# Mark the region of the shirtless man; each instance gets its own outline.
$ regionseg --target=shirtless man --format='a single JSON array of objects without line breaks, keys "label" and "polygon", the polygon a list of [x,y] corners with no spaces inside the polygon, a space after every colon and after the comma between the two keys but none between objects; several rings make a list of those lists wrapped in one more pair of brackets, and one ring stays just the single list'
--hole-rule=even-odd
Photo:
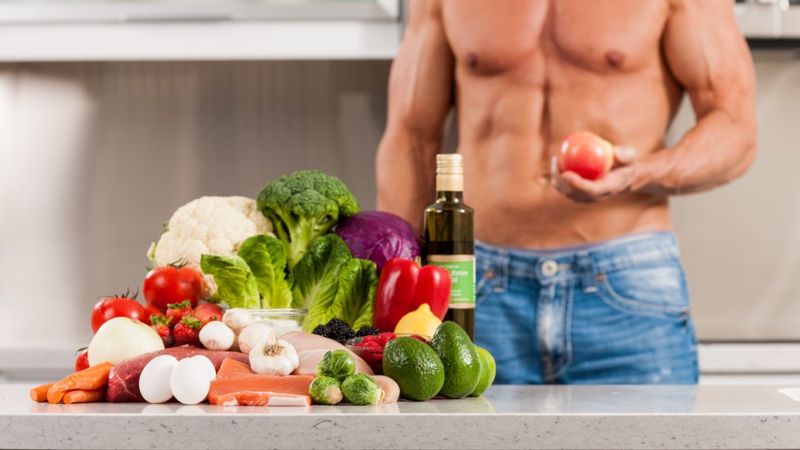
[{"label": "shirtless man", "polygon": [[[668,196],[709,190],[742,175],[755,155],[754,78],[749,51],[735,24],[732,0],[410,0],[410,20],[390,77],[388,122],[377,156],[378,206],[421,225],[421,212],[434,198],[435,154],[441,151],[444,124],[452,103],[456,105],[460,152],[464,158],[465,202],[475,209],[477,272],[476,343],[489,349],[497,359],[499,383],[694,383],[697,379],[696,339],[689,315],[688,294],[674,236],[670,232]],[[616,167],[599,181],[588,181],[573,173],[555,174],[550,165],[564,135],[578,130],[590,130],[615,144]],[[666,148],[663,137],[686,91],[698,122],[676,145]]]}]

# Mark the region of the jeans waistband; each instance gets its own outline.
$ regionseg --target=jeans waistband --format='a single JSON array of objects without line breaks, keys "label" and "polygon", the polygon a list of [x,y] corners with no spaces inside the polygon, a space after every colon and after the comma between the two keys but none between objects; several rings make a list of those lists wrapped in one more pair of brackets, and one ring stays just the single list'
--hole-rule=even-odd
[{"label": "jeans waistband", "polygon": [[555,281],[566,277],[575,276],[588,271],[599,273],[639,266],[666,260],[677,260],[679,256],[676,236],[670,232],[645,232],[601,242],[583,245],[541,250],[518,249],[494,246],[480,242],[476,243],[476,262],[479,268],[486,269],[500,270],[511,276],[532,278]]}]

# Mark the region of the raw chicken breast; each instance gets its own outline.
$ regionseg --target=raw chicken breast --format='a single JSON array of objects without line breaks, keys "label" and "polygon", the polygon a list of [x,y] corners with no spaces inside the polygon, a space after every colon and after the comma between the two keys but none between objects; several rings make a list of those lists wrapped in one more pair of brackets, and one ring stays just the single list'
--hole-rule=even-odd
[{"label": "raw chicken breast", "polygon": [[299,359],[299,367],[292,373],[301,375],[306,374],[315,375],[317,366],[327,351],[338,350],[345,350],[351,353],[355,360],[357,373],[364,373],[369,375],[373,375],[373,371],[365,361],[341,344],[333,340],[317,335],[297,331],[284,334],[280,337],[291,344],[297,352]]},{"label": "raw chicken breast", "polygon": [[398,401],[400,393],[400,388],[396,381],[386,376],[380,375],[375,375],[374,378],[376,382],[383,391],[384,392],[384,396],[381,402],[384,403],[394,403]]}]

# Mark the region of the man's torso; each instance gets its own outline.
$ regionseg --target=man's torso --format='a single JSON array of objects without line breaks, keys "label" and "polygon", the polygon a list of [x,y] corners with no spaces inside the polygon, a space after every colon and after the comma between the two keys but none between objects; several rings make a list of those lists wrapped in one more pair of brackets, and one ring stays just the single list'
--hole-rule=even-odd
[{"label": "man's torso", "polygon": [[670,14],[669,0],[502,0],[444,0],[442,18],[448,42],[456,58],[456,97],[459,131],[459,152],[465,155],[465,199],[476,211],[476,236],[487,243],[519,247],[551,247],[599,241],[635,232],[670,229],[666,199],[628,193],[602,203],[580,204],[566,198],[549,184],[550,161],[565,135],[578,130],[590,130],[618,145],[634,146],[640,155],[662,149],[664,133],[678,107],[683,92],[670,73],[661,51],[662,34]]}]

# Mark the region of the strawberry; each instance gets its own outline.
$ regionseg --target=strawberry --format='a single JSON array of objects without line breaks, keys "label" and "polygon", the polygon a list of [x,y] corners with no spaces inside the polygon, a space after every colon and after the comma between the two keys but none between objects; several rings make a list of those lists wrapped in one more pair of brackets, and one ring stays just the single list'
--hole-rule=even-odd
[{"label": "strawberry", "polygon": [[172,303],[167,305],[166,316],[170,319],[170,323],[175,324],[179,323],[183,317],[192,313],[191,304],[189,300],[185,300],[178,303]]},{"label": "strawberry", "polygon": [[172,331],[169,326],[170,322],[170,319],[163,315],[156,315],[154,314],[150,316],[151,328],[156,331],[161,338],[166,348],[172,346],[173,340]]},{"label": "strawberry", "polygon": [[197,319],[191,315],[187,315],[182,318],[179,323],[177,323],[173,329],[174,343],[175,346],[188,345],[200,346],[199,336],[199,332],[202,327],[202,323]]},{"label": "strawberry", "polygon": [[78,350],[78,353],[74,366],[75,373],[76,372],[83,370],[89,367],[88,358],[88,351],[89,350],[85,349]]}]

